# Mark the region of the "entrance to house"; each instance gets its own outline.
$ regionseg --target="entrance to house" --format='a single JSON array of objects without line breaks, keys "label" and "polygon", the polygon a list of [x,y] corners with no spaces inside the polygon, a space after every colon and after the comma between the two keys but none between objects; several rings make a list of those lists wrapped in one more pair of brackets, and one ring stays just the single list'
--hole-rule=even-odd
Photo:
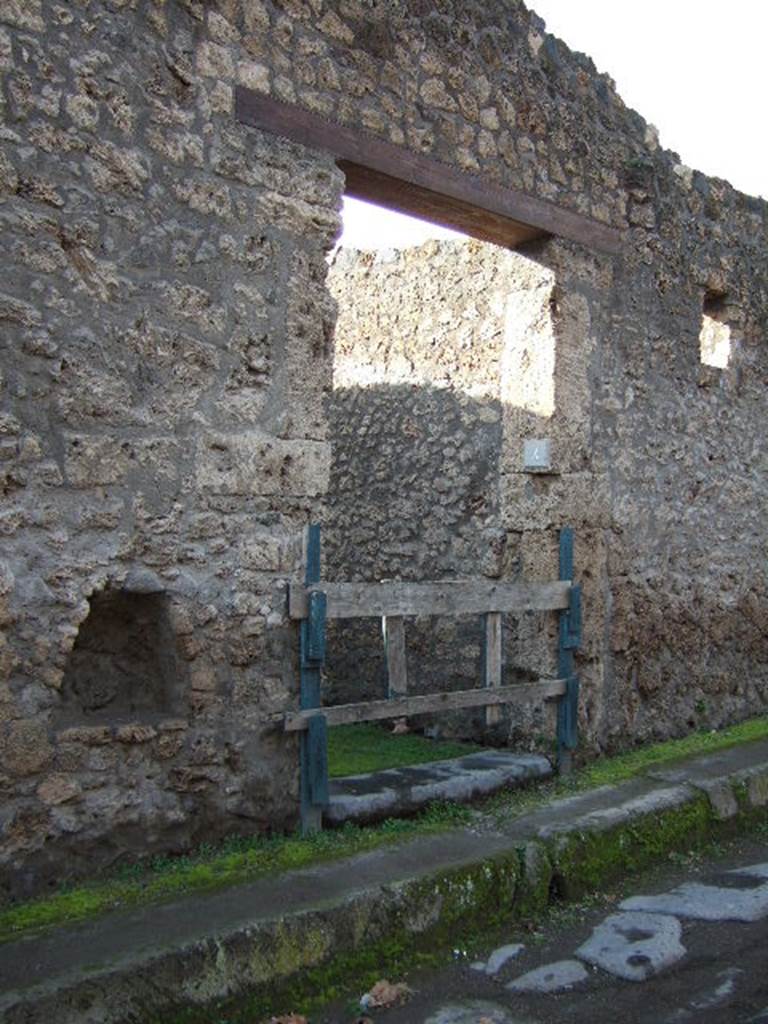
[{"label": "entrance to house", "polygon": [[[554,275],[514,251],[411,220],[401,227],[396,214],[345,200],[345,214],[355,212],[330,260],[328,286],[337,303],[333,387],[328,406],[333,459],[324,530],[324,577],[333,583],[387,581],[420,586],[422,581],[512,582],[522,577],[518,548],[504,515],[504,475],[517,470],[509,456],[521,454],[522,439],[552,409],[554,346],[548,307]],[[383,776],[377,790],[368,779],[345,786],[345,813],[375,804],[380,814],[394,805],[380,791],[397,794],[394,804],[402,809],[420,798],[476,793],[522,775],[520,762],[502,764],[511,746],[539,754],[553,751],[553,709],[542,701],[523,702],[524,688],[542,676],[557,677],[551,629],[526,607],[505,609],[488,620],[471,607],[440,608],[427,603],[413,605],[407,616],[377,615],[365,609],[329,620],[322,703],[344,705],[396,696],[424,697],[472,691],[489,671],[498,673],[498,685],[515,685],[515,715],[506,704],[442,703],[439,715],[429,705],[393,720],[389,705],[386,722],[333,727],[329,734],[330,766],[345,776],[377,768],[472,755],[473,782],[454,778],[453,766],[446,766],[437,786],[427,769]],[[498,665],[487,660],[489,620],[497,631]],[[479,763],[477,751],[507,748]],[[514,658],[501,635],[516,638]],[[342,782],[330,786],[338,796]]]},{"label": "entrance to house", "polygon": [[[577,637],[578,593],[563,546],[571,531],[559,531],[559,583],[568,585],[566,605],[498,605],[497,596],[532,579],[553,581],[558,574],[557,530],[562,514],[532,517],[560,499],[547,497],[560,470],[553,468],[550,423],[556,413],[554,274],[514,251],[555,235],[609,252],[619,251],[618,232],[572,212],[303,110],[238,87],[235,111],[243,122],[333,154],[346,179],[346,193],[462,230],[474,239],[458,252],[435,251],[437,271],[413,275],[418,257],[388,251],[338,258],[333,267],[342,314],[337,328],[331,424],[334,459],[327,515],[327,584],[320,585],[320,563],[308,555],[304,611],[296,616],[302,632],[302,696],[300,712],[285,717],[285,729],[302,733],[302,813],[305,827],[315,827],[328,797],[327,742],[329,725],[364,721],[360,706],[380,705],[374,719],[411,718],[419,714],[453,716],[451,729],[458,737],[476,709],[486,731],[503,722],[504,688],[540,687],[542,677],[560,686],[558,693],[536,694],[557,699],[559,755],[563,767],[575,735],[575,680],[571,658]],[[354,613],[334,614],[334,587],[386,588],[411,588],[414,604],[357,605]],[[456,596],[470,583],[486,587],[480,608],[462,601],[449,609],[429,603],[424,587],[447,587]],[[516,620],[515,666],[503,662],[502,616]],[[360,685],[383,630],[385,677]],[[547,608],[560,618],[543,629],[532,621]],[[357,705],[356,717],[341,720],[335,707]],[[321,693],[321,672],[325,663],[331,692]],[[429,706],[437,693],[455,703]],[[352,302],[342,303],[351,281],[356,288]],[[417,309],[417,328],[408,324],[410,309]],[[356,624],[369,620],[367,640]],[[385,681],[388,697],[372,692]],[[338,630],[354,628],[340,644]],[[568,658],[569,672],[558,671]],[[378,301],[388,293],[387,309]]]}]

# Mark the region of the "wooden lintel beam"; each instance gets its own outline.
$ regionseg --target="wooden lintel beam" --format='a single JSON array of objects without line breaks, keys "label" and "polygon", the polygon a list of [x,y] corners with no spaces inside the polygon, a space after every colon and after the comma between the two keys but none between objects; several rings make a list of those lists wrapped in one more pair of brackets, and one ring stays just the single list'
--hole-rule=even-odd
[{"label": "wooden lintel beam", "polygon": [[339,160],[339,166],[346,175],[346,193],[352,197],[375,203],[392,210],[410,214],[451,229],[458,230],[478,239],[511,248],[535,239],[547,237],[548,233],[540,228],[528,225],[477,205],[473,205],[459,199],[345,160]]},{"label": "wooden lintel beam", "polygon": [[238,85],[235,96],[235,114],[240,122],[284,137],[304,145],[332,153],[345,171],[353,194],[428,217],[493,242],[511,247],[523,241],[549,233],[612,254],[621,250],[621,233],[617,229],[519,191],[461,171],[435,159],[393,144],[357,128],[341,125],[293,104],[284,103]]},{"label": "wooden lintel beam", "polygon": [[290,732],[306,730],[310,718],[322,713],[329,726],[404,717],[422,713],[428,713],[472,707],[484,707],[560,697],[566,692],[566,680],[555,679],[495,688],[485,688],[440,693],[325,707],[321,708],[287,713],[283,718],[284,729]]}]

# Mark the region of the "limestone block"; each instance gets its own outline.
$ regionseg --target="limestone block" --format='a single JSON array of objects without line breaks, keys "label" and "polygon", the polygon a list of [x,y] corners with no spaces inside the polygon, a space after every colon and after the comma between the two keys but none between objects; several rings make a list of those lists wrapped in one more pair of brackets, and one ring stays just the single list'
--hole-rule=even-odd
[{"label": "limestone block", "polygon": [[186,720],[182,718],[169,718],[159,723],[157,727],[160,734],[184,732],[188,728],[188,724]]},{"label": "limestone block", "polygon": [[14,702],[9,688],[5,682],[0,682],[0,725],[18,718],[18,710],[15,702]]},{"label": "limestone block", "polygon": [[156,741],[154,748],[157,757],[163,760],[167,760],[177,756],[183,745],[183,733],[175,732],[161,734]]},{"label": "limestone block", "polygon": [[282,440],[256,431],[235,434],[205,434],[198,443],[196,465],[197,483],[202,490],[226,495],[252,495],[299,494],[314,497],[322,495],[327,490],[330,460],[329,446],[323,442]]},{"label": "limestone block", "polygon": [[210,86],[208,94],[212,113],[231,115],[233,111],[234,101],[234,95],[232,87],[221,81],[216,81]]},{"label": "limestone block", "polygon": [[294,567],[293,552],[290,539],[276,535],[264,533],[246,535],[241,539],[239,549],[240,553],[239,562],[244,568],[260,571],[274,572],[289,571]]},{"label": "limestone block", "polygon": [[4,829],[3,842],[4,853],[8,856],[20,855],[24,856],[41,847],[51,835],[49,817],[50,809],[32,805],[30,801],[25,801],[10,810],[9,820]]},{"label": "limestone block", "polygon": [[110,142],[102,141],[90,148],[86,163],[87,170],[96,189],[106,193],[116,193],[127,196],[133,195],[142,191],[143,187],[150,177],[150,168],[149,161],[139,150],[122,148]]},{"label": "limestone block", "polygon": [[138,723],[130,723],[117,728],[115,735],[118,742],[129,744],[134,744],[145,743],[154,738],[157,734],[156,730],[151,726]]},{"label": "limestone block", "polygon": [[270,89],[270,75],[269,68],[263,64],[255,61],[241,61],[238,65],[237,74],[238,80],[241,85],[258,92],[269,93]]},{"label": "limestone block", "polygon": [[215,670],[215,666],[209,662],[198,659],[190,667],[190,685],[192,690],[213,693],[217,690],[218,683]]},{"label": "limestone block", "polygon": [[13,57],[11,37],[8,32],[0,27],[0,70],[8,70],[12,68],[13,64]]},{"label": "limestone block", "polygon": [[755,774],[750,777],[747,784],[748,798],[750,805],[754,807],[765,807],[768,803],[768,774]]},{"label": "limestone block", "polygon": [[231,51],[225,46],[204,39],[198,46],[196,57],[196,64],[198,72],[206,77],[225,79],[232,79],[235,75],[235,66]]},{"label": "limestone block", "polygon": [[325,249],[330,248],[341,230],[341,220],[337,210],[321,207],[308,202],[302,198],[285,196],[274,192],[267,192],[259,195],[256,215],[277,228],[302,238],[312,237],[319,247]]},{"label": "limestone block", "polygon": [[4,0],[3,6],[2,17],[5,22],[30,31],[43,32],[45,28],[45,23],[42,13],[42,0]]},{"label": "limestone block", "polygon": [[220,782],[221,770],[215,767],[204,765],[199,766],[181,766],[172,770],[170,777],[171,786],[180,792],[193,793],[203,792],[215,786]]},{"label": "limestone block", "polygon": [[[19,177],[11,161],[5,153],[0,153],[0,197],[12,195],[17,192],[19,185]],[[0,61],[0,67],[2,66]]]},{"label": "limestone block", "polygon": [[129,447],[129,459],[144,471],[153,485],[159,487],[170,482],[175,482],[179,479],[184,460],[184,445],[174,438],[158,437],[144,439],[133,442]]},{"label": "limestone block", "polygon": [[[115,772],[121,759],[119,750],[114,745],[106,746],[94,747],[90,749],[87,761],[87,767],[90,772],[102,773],[107,772]],[[99,781],[96,785],[101,785]]]},{"label": "limestone block", "polygon": [[78,726],[65,729],[58,734],[58,738],[61,743],[81,743],[87,746],[102,746],[113,742],[112,730],[107,726]]},{"label": "limestone block", "polygon": [[[220,43],[235,43],[239,41],[239,31],[228,18],[213,10],[208,10],[207,25],[211,38]],[[230,18],[235,17],[230,12]]]},{"label": "limestone block", "polygon": [[11,295],[0,293],[0,323],[5,322],[26,327],[35,327],[41,325],[43,321],[42,314],[33,306]]},{"label": "limestone block", "polygon": [[90,97],[85,94],[77,94],[68,96],[65,102],[65,110],[77,127],[87,130],[92,130],[97,127],[99,120],[99,105]]},{"label": "limestone block", "polygon": [[422,85],[420,91],[422,99],[431,106],[448,111],[453,111],[457,110],[457,104],[455,99],[446,89],[444,82],[437,78],[429,78]]},{"label": "limestone block", "polygon": [[707,794],[715,818],[719,820],[726,820],[735,816],[739,809],[737,801],[731,785],[727,782],[718,781],[714,783],[709,781],[700,781],[695,784]]},{"label": "limestone block", "polygon": [[88,757],[88,749],[85,745],[78,743],[59,743],[56,748],[55,755],[55,767],[59,773],[66,773],[70,775],[83,769],[87,765]]},{"label": "limestone block", "polygon": [[77,780],[63,774],[53,774],[46,777],[37,788],[36,792],[42,802],[49,805],[58,805],[79,798],[82,790]]},{"label": "limestone block", "polygon": [[71,427],[83,426],[94,421],[120,422],[125,420],[127,411],[131,408],[131,394],[128,382],[114,375],[87,364],[75,354],[65,351],[64,356],[68,363],[67,375],[61,378],[55,401],[61,418]]},{"label": "limestone block", "polygon": [[153,127],[147,131],[147,141],[151,147],[174,164],[202,167],[204,162],[204,148],[203,139],[199,136],[187,131],[164,131]]},{"label": "limestone block", "polygon": [[244,6],[243,15],[246,34],[261,34],[268,31],[270,24],[270,19],[268,10],[263,0],[249,0],[248,4]]},{"label": "limestone block", "polygon": [[113,438],[71,434],[65,435],[64,466],[65,476],[71,485],[78,488],[88,488],[96,486],[115,483],[122,479],[130,467],[128,447]]},{"label": "limestone block", "polygon": [[211,181],[198,181],[186,180],[182,182],[174,182],[172,187],[174,193],[179,200],[187,204],[193,210],[201,213],[214,215],[225,221],[232,218],[232,203],[230,191],[228,186]]},{"label": "limestone block", "polygon": [[8,730],[3,761],[5,769],[16,775],[25,776],[33,774],[44,768],[50,761],[53,751],[49,740],[47,727],[41,722],[32,720],[13,721]]},{"label": "limestone block", "polygon": [[19,664],[19,660],[5,635],[0,634],[0,681],[7,680],[13,671]]},{"label": "limestone block", "polygon": [[186,745],[189,764],[197,766],[204,765],[212,766],[221,764],[225,758],[219,747],[219,740],[214,734],[201,732],[196,734],[190,734]]}]

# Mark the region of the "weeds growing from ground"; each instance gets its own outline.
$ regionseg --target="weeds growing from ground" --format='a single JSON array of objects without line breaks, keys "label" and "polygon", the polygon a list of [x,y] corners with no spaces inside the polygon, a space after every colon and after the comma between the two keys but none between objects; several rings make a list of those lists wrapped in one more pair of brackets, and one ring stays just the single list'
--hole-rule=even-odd
[{"label": "weeds growing from ground", "polygon": [[433,741],[416,733],[396,735],[374,723],[340,726],[329,730],[328,754],[329,776],[335,778],[371,772],[389,768],[425,763],[437,760],[452,759],[485,749],[475,744],[451,741]]}]

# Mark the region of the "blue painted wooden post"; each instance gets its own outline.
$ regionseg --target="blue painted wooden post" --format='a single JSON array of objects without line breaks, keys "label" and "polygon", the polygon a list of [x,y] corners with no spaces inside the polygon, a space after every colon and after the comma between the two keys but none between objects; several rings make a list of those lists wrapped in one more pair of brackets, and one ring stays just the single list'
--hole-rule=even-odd
[{"label": "blue painted wooden post", "polygon": [[[327,726],[325,716],[319,714],[310,720],[308,729],[301,734],[300,747],[300,790],[302,830],[304,833],[322,828],[322,810],[328,799]],[[300,706],[302,710],[321,707],[321,678],[326,646],[326,595],[316,590],[309,595],[307,618],[301,621],[300,634]],[[321,560],[321,533],[319,524],[307,527],[305,561],[305,584],[309,586],[320,582]]]},{"label": "blue painted wooden post", "polygon": [[[566,693],[559,701],[557,723],[557,760],[559,772],[564,773],[570,771],[572,758],[571,751],[576,748],[578,737],[578,712],[579,680],[575,672],[574,652],[581,644],[581,589],[578,584],[571,587],[569,607],[560,612],[558,639],[558,676],[566,681]],[[571,527],[565,527],[560,531],[559,546],[559,580],[573,580],[574,570],[573,531]]]}]

